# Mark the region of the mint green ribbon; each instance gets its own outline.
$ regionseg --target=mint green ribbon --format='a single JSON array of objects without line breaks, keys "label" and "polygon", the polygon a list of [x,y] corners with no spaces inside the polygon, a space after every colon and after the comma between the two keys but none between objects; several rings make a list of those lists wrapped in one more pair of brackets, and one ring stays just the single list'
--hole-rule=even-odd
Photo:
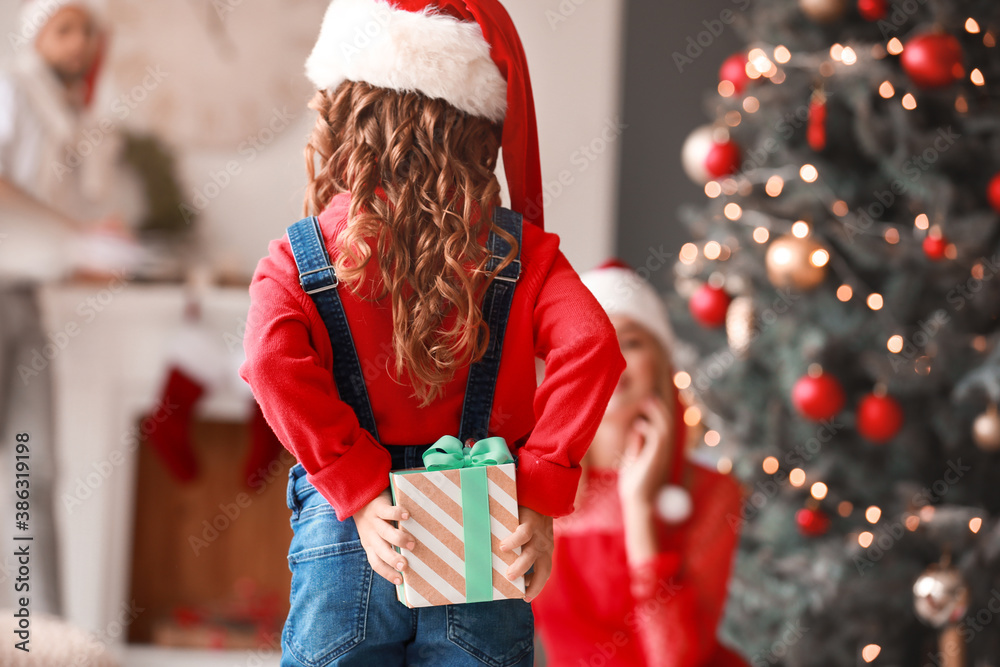
[{"label": "mint green ribbon", "polygon": [[492,572],[492,555],[488,487],[486,468],[492,465],[499,465],[514,461],[503,437],[491,437],[480,440],[470,447],[464,446],[458,438],[449,435],[442,437],[422,454],[423,461],[428,471],[460,469],[465,550],[466,602],[489,601],[493,599]]}]

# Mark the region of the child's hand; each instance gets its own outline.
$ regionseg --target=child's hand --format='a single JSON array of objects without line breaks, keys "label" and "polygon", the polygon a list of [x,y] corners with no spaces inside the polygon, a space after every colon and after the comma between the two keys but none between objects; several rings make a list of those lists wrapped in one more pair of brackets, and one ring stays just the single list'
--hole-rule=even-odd
[{"label": "child's hand", "polygon": [[392,506],[390,491],[387,489],[353,515],[361,541],[373,570],[392,584],[402,584],[401,573],[406,567],[406,559],[394,550],[393,546],[412,550],[415,545],[415,540],[409,533],[392,525],[391,521],[403,521],[410,517],[403,507]]},{"label": "child's hand", "polygon": [[658,397],[650,396],[640,404],[640,413],[627,434],[624,454],[619,468],[618,483],[619,495],[626,510],[638,506],[652,506],[658,491],[669,477],[673,446],[679,446],[672,442],[672,415],[665,402]]},{"label": "child's hand", "polygon": [[534,572],[525,579],[527,585],[524,600],[529,603],[538,596],[550,576],[552,568],[553,538],[553,519],[524,506],[519,506],[519,527],[499,544],[502,551],[509,551],[517,547],[522,547],[521,553],[508,568],[506,577],[510,580],[514,580],[523,575],[534,565]]}]

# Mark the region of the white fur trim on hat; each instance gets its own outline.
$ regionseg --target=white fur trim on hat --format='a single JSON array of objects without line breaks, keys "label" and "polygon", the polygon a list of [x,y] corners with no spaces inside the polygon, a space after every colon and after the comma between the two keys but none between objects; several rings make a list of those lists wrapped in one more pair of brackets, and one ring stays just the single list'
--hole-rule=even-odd
[{"label": "white fur trim on hat", "polygon": [[460,20],[429,7],[419,12],[401,10],[382,0],[333,0],[325,15],[318,40],[306,63],[306,75],[318,90],[333,90],[347,79],[399,91],[417,91],[429,97],[442,99],[464,112],[496,122],[504,120],[507,103],[507,84],[490,54],[490,46],[477,22]]},{"label": "white fur trim on hat", "polygon": [[96,21],[100,21],[100,9],[98,0],[29,0],[22,4],[18,26],[18,32],[11,35],[10,40],[14,46],[33,45],[42,29],[60,9],[69,6],[76,6],[84,8],[89,11]]},{"label": "white fur trim on hat", "polygon": [[672,354],[674,339],[663,301],[651,285],[633,270],[619,267],[608,267],[590,270],[581,275],[582,281],[595,296],[608,315],[621,315],[629,317],[650,331],[662,345],[668,356]]}]

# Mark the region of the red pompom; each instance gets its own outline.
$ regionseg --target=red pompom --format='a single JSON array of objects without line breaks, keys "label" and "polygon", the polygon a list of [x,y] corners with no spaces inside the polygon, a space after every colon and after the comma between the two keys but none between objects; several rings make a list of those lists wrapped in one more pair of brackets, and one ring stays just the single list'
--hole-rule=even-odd
[{"label": "red pompom", "polygon": [[619,258],[611,258],[596,267],[597,269],[618,268],[634,271],[634,268]]},{"label": "red pompom", "polygon": [[694,319],[703,326],[709,328],[717,328],[725,324],[727,312],[732,298],[723,289],[710,286],[706,284],[698,288],[689,300],[689,309]]},{"label": "red pompom", "polygon": [[741,160],[739,147],[732,140],[712,145],[705,159],[705,169],[712,179],[716,179],[733,174],[740,168]]},{"label": "red pompom", "polygon": [[860,14],[865,20],[874,22],[884,19],[888,13],[888,7],[887,0],[858,0],[858,10]]},{"label": "red pompom", "polygon": [[930,33],[912,38],[905,46],[901,59],[901,64],[908,75],[917,86],[924,88],[935,88],[950,85],[964,76],[962,47],[958,40],[950,34]]},{"label": "red pompom", "polygon": [[804,416],[815,421],[831,418],[840,412],[844,405],[846,399],[841,383],[833,375],[823,373],[818,376],[814,377],[808,375],[801,378],[796,382],[792,390],[792,401],[796,409]]},{"label": "red pompom", "polygon": [[947,240],[942,236],[934,236],[928,235],[923,242],[923,250],[926,256],[933,261],[938,261],[944,258],[949,244]]},{"label": "red pompom", "polygon": [[808,537],[818,537],[824,535],[829,530],[831,523],[829,516],[825,513],[818,509],[802,508],[796,512],[795,519],[801,534]]},{"label": "red pompom", "polygon": [[883,443],[893,438],[902,427],[904,420],[904,414],[899,402],[890,396],[881,396],[874,394],[869,394],[862,399],[858,406],[856,420],[856,426],[859,433],[868,440],[875,443]]},{"label": "red pompom", "polygon": [[746,53],[738,53],[732,55],[723,62],[719,71],[719,77],[720,81],[728,81],[733,84],[734,88],[736,94],[742,94],[750,80],[746,72],[746,67],[748,62]]},{"label": "red pompom", "polygon": [[990,204],[994,210],[1000,213],[1000,172],[993,177],[988,186],[987,194]]}]

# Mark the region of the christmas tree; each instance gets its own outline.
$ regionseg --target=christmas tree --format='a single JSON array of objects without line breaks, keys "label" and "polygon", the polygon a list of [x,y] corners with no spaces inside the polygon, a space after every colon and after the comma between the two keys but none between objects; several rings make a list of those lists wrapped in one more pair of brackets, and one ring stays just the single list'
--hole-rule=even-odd
[{"label": "christmas tree", "polygon": [[999,665],[1000,657],[1000,321],[1000,4],[993,0],[758,0],[734,18],[747,47],[721,64],[718,92],[706,105],[711,122],[691,133],[681,156],[688,175],[704,185],[707,201],[681,209],[695,241],[682,247],[676,271],[675,327],[696,353],[682,364],[674,380],[693,405],[684,419],[706,425],[705,441],[722,471],[732,470],[748,489],[744,510],[729,521],[742,535],[722,631],[724,640],[741,647],[753,665],[848,666]]}]

